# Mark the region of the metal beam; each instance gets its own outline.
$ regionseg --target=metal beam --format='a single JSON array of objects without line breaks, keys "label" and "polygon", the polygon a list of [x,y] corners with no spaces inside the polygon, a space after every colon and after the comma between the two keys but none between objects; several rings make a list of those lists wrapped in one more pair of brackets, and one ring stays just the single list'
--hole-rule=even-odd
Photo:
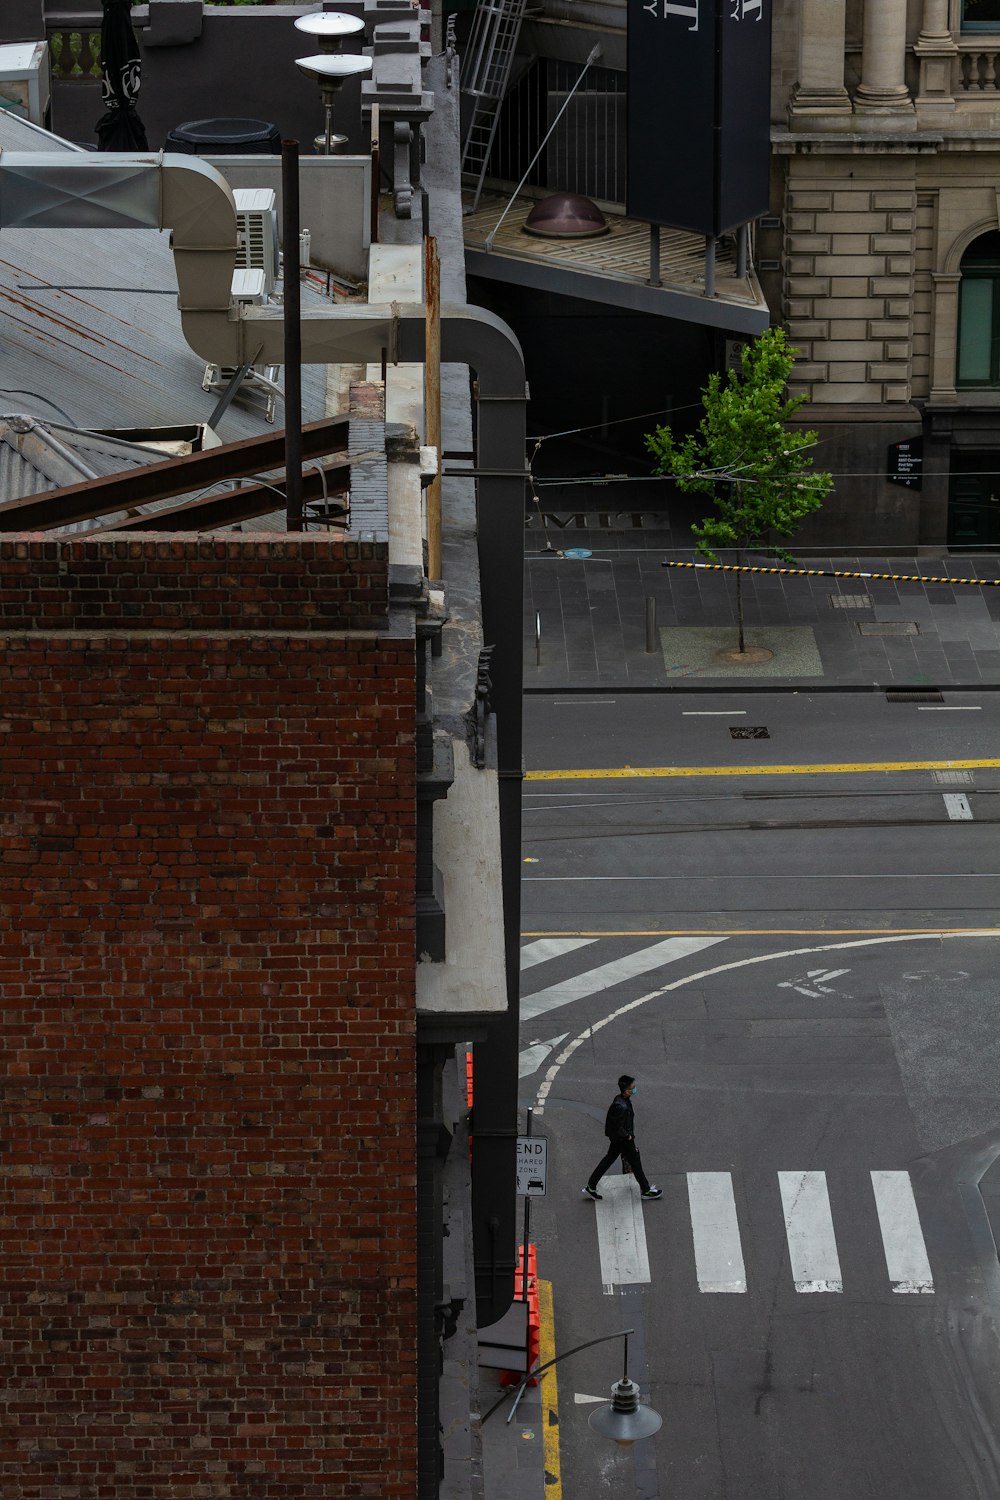
[{"label": "metal beam", "polygon": [[[284,455],[284,433],[280,432],[145,466],[0,505],[0,532],[51,529],[119,511],[133,510],[139,505],[199,490],[230,479],[282,467]],[[308,424],[303,430],[303,458],[320,458],[334,453],[346,457],[343,446],[346,441],[349,417],[343,416]]]},{"label": "metal beam", "polygon": [[701,291],[683,291],[664,284],[658,287],[576,269],[566,264],[543,263],[496,250],[488,252],[466,243],[466,270],[469,275],[627,309],[632,311],[725,330],[734,333],[759,334],[766,330],[770,315],[762,297],[758,304],[730,299],[720,295],[709,297]]},{"label": "metal beam", "polygon": [[[87,538],[105,532],[168,531],[186,532],[214,530],[284,509],[285,495],[275,484],[247,486],[197,499],[89,529],[86,533]],[[350,471],[341,464],[318,472],[311,468],[303,473],[301,491],[304,502],[342,496],[349,491]],[[346,516],[348,506],[345,500],[339,508]]]}]

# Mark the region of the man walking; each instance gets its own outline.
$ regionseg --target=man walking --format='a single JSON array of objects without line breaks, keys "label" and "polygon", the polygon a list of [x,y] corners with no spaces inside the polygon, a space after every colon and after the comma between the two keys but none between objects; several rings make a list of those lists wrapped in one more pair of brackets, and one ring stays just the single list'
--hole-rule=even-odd
[{"label": "man walking", "polygon": [[634,1112],[631,1100],[636,1091],[635,1078],[623,1074],[618,1080],[619,1092],[610,1105],[606,1118],[605,1133],[609,1140],[608,1152],[592,1173],[582,1193],[599,1202],[603,1197],[597,1190],[597,1185],[603,1175],[620,1156],[627,1167],[638,1178],[642,1199],[659,1199],[663,1189],[650,1183],[643,1170],[640,1155],[634,1141]]}]

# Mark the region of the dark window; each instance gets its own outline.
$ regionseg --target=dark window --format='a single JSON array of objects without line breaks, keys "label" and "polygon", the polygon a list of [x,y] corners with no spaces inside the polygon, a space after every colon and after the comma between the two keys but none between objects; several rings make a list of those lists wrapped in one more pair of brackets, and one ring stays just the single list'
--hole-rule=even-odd
[{"label": "dark window", "polygon": [[974,31],[979,30],[1000,31],[1000,0],[962,0],[961,27],[963,31]]},{"label": "dark window", "polygon": [[959,386],[992,387],[1000,385],[1000,232],[994,231],[977,238],[967,249],[961,264],[957,382]]}]

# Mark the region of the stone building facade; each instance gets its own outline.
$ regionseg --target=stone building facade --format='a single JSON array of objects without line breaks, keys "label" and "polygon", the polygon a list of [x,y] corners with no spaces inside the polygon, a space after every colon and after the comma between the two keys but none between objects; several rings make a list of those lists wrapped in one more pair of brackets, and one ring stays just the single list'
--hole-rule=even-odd
[{"label": "stone building facade", "polygon": [[[836,490],[810,535],[849,545],[980,547],[1000,543],[1000,370],[996,329],[1000,332],[1000,87],[1000,5],[993,0],[777,0],[774,18],[773,89],[773,214],[758,228],[758,264],[774,317],[785,323],[799,351],[795,387],[811,398],[802,418],[821,432],[816,461],[836,474]],[[905,486],[888,479],[894,446],[902,441],[923,457],[922,485]]]}]

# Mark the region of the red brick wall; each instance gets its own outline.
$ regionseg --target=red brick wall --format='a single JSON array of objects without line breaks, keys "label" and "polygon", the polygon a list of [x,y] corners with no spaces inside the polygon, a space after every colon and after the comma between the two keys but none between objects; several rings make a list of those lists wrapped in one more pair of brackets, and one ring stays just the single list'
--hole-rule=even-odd
[{"label": "red brick wall", "polygon": [[[413,644],[347,636],[49,634],[34,630],[0,639],[0,1064],[0,1493],[12,1500],[232,1497],[291,1500],[412,1496],[415,1442],[414,814]],[[143,559],[130,563],[139,588]]]},{"label": "red brick wall", "polygon": [[114,533],[99,537],[12,536],[0,540],[0,627],[7,630],[100,628],[217,630],[244,626],[288,631],[377,628],[385,623],[387,604],[387,544],[321,536],[267,538],[226,534],[199,536],[147,533],[140,537]]}]

